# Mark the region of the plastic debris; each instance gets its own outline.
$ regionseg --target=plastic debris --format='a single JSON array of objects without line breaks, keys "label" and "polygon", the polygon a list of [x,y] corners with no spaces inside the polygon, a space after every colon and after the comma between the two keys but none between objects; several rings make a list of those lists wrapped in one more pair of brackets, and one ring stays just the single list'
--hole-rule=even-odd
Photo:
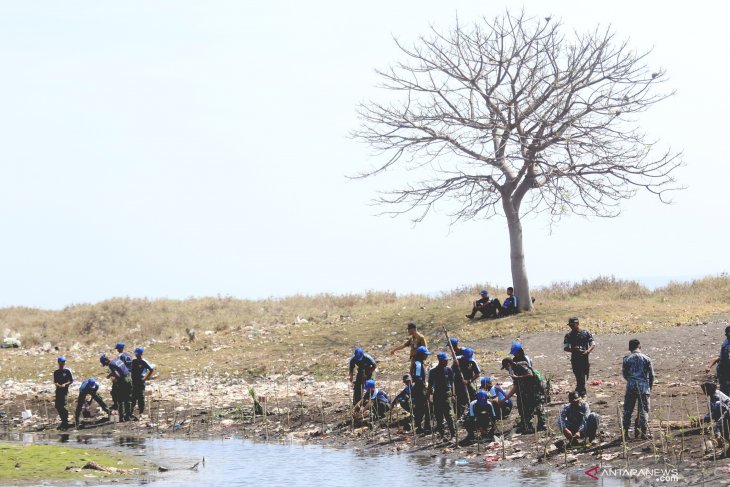
[{"label": "plastic debris", "polygon": [[464,459],[459,459],[454,461],[454,464],[460,466],[469,464],[469,461]]}]

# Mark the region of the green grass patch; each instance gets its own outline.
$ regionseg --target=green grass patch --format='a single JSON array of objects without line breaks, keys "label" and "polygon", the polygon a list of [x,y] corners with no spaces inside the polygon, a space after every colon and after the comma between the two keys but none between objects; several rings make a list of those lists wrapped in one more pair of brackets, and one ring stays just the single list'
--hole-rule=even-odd
[{"label": "green grass patch", "polygon": [[[0,443],[0,482],[22,482],[38,480],[61,480],[88,479],[85,475],[91,474],[99,478],[104,478],[135,475],[142,473],[140,465],[121,455],[108,451],[97,449],[68,447],[56,445],[41,445],[33,444],[29,445],[13,443]],[[118,473],[108,473],[92,470],[75,471],[89,462],[94,462],[104,467],[110,467],[127,471]]]}]

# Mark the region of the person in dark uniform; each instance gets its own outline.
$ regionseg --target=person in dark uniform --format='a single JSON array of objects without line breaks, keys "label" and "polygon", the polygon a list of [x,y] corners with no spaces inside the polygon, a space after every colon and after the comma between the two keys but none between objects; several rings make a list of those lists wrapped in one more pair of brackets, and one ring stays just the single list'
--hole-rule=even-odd
[{"label": "person in dark uniform", "polygon": [[472,383],[478,380],[481,372],[478,365],[474,359],[474,353],[471,348],[467,347],[462,350],[462,355],[457,357],[458,363],[455,372],[455,379],[458,383],[455,386],[455,391],[457,398],[457,414],[460,419],[464,412],[472,400],[476,398],[476,391]]},{"label": "person in dark uniform", "polygon": [[700,386],[703,392],[708,398],[709,413],[704,418],[704,422],[713,422],[713,432],[720,448],[726,448],[725,455],[726,458],[730,456],[730,398],[721,391],[717,390],[716,385],[712,382],[705,382]]},{"label": "person in dark uniform", "polygon": [[91,397],[89,404],[92,400],[96,401],[105,413],[112,414],[103,399],[98,395],[99,385],[94,378],[90,378],[85,380],[80,387],[75,413],[75,424],[78,429],[79,426],[83,407],[86,402],[86,396],[90,395]]},{"label": "person in dark uniform", "polygon": [[134,350],[135,356],[131,363],[132,389],[131,414],[133,413],[135,405],[138,405],[140,415],[144,414],[145,406],[145,400],[144,395],[146,382],[154,372],[153,367],[142,357],[144,350],[141,346]]},{"label": "person in dark uniform", "polygon": [[463,349],[460,345],[459,339],[455,337],[451,337],[449,340],[450,345],[454,352],[454,353],[457,357],[463,354]]},{"label": "person in dark uniform", "polygon": [[413,414],[416,427],[416,433],[430,433],[431,429],[429,410],[425,394],[426,386],[426,368],[423,362],[431,353],[425,346],[421,346],[416,349],[414,360],[412,365],[411,376],[413,380],[412,397],[414,410]]},{"label": "person in dark uniform", "polygon": [[709,373],[712,367],[717,364],[716,370],[720,391],[727,396],[730,395],[730,326],[725,327],[725,339],[721,346],[719,356],[714,359],[706,368],[706,372]]},{"label": "person in dark uniform", "polygon": [[367,379],[364,384],[364,396],[355,406],[355,411],[370,411],[371,415],[371,419],[378,419],[383,418],[390,409],[390,401],[386,393],[382,389],[374,387],[376,384],[374,379]]},{"label": "person in dark uniform", "polygon": [[484,440],[491,443],[494,439],[495,413],[493,406],[486,391],[480,389],[476,394],[476,399],[470,402],[469,413],[465,424],[467,431],[467,436],[458,445],[465,446],[472,444],[476,439],[475,434],[478,428]]},{"label": "person in dark uniform", "polygon": [[58,368],[54,372],[53,377],[55,388],[55,399],[54,404],[61,420],[60,429],[66,429],[70,427],[68,420],[69,412],[67,408],[68,402],[68,392],[70,384],[74,381],[73,375],[71,370],[66,368],[66,360],[64,356],[59,356],[57,359]]},{"label": "person in dark uniform", "polygon": [[595,344],[591,333],[587,330],[580,329],[579,318],[573,317],[568,320],[571,331],[564,336],[564,351],[571,354],[571,361],[572,369],[576,378],[576,390],[582,397],[586,397],[586,381],[589,375],[589,355],[595,347]]},{"label": "person in dark uniform", "polygon": [[474,319],[477,312],[481,313],[481,319],[488,318],[493,318],[497,316],[497,309],[494,302],[490,299],[486,290],[482,290],[480,293],[481,298],[474,302],[472,310],[470,314],[464,315],[469,319]]},{"label": "person in dark uniform", "polygon": [[405,374],[402,379],[404,385],[404,389],[396,395],[391,404],[391,409],[400,404],[402,409],[408,412],[409,416],[401,420],[399,426],[406,430],[410,430],[410,416],[412,413],[412,406],[413,402],[412,395],[412,379],[410,374]]},{"label": "person in dark uniform", "polygon": [[[131,364],[133,359],[131,355],[124,351],[125,345],[123,342],[117,342],[114,348],[119,354],[118,358],[124,363],[128,370],[131,370]],[[113,381],[111,389],[112,403],[112,409],[120,411],[120,385],[115,381]],[[131,399],[131,390],[130,392],[130,401]],[[121,413],[120,418],[121,420]]]},{"label": "person in dark uniform", "polygon": [[502,360],[502,369],[507,370],[513,381],[513,386],[507,394],[505,400],[510,399],[516,392],[518,395],[517,407],[521,420],[521,425],[517,428],[520,432],[529,434],[535,432],[533,425],[533,417],[537,415],[537,431],[544,431],[546,428],[546,418],[543,406],[543,398],[539,390],[537,380],[530,367],[524,362],[515,362],[512,358],[508,357]]},{"label": "person in dark uniform", "polygon": [[104,355],[101,355],[100,362],[103,366],[108,367],[110,372],[108,375],[117,386],[117,392],[119,421],[124,422],[131,419],[131,393],[132,387],[131,378],[131,374],[122,359],[118,358],[111,360]]},{"label": "person in dark uniform", "polygon": [[[357,404],[361,400],[363,387],[366,380],[373,378],[373,374],[377,366],[374,358],[368,354],[366,354],[362,348],[356,348],[349,362],[349,380],[353,387],[353,404]],[[357,375],[354,377],[354,371],[357,367]]]},{"label": "person in dark uniform", "polygon": [[430,370],[428,374],[428,384],[427,399],[432,398],[435,421],[435,429],[443,438],[444,430],[443,423],[446,422],[451,438],[455,438],[455,431],[453,419],[451,415],[451,400],[453,396],[454,380],[454,374],[452,370],[448,365],[448,355],[444,352],[437,353],[438,365]]}]

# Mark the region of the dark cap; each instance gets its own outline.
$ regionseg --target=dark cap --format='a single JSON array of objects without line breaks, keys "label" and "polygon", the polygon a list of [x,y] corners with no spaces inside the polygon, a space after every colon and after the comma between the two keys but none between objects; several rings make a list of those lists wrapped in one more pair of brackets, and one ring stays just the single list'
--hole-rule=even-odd
[{"label": "dark cap", "polygon": [[504,358],[502,361],[502,363],[501,370],[506,369],[507,369],[509,365],[513,362],[512,359],[508,358]]},{"label": "dark cap", "polygon": [[569,391],[568,398],[570,402],[574,401],[580,398],[580,394],[576,391],[571,391],[570,393]]},{"label": "dark cap", "polygon": [[410,374],[405,374],[404,376],[403,374],[402,381],[404,382],[408,381],[412,381],[412,378]]},{"label": "dark cap", "polygon": [[579,319],[576,317],[570,317],[568,321],[568,325],[579,324]]},{"label": "dark cap", "polygon": [[409,322],[407,325],[407,329],[413,329],[417,328],[417,325],[414,323],[413,322]]}]

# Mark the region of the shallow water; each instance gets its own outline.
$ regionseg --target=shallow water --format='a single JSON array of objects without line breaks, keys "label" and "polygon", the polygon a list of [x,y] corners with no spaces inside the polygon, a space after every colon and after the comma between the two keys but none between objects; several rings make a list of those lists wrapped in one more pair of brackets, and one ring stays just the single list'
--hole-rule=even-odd
[{"label": "shallow water", "polygon": [[[111,486],[137,486],[141,484],[156,486],[193,486],[197,487],[261,485],[297,485],[338,486],[371,484],[384,485],[474,485],[485,482],[497,482],[503,486],[519,485],[584,486],[630,486],[630,481],[616,478],[602,478],[597,481],[585,475],[584,470],[578,467],[559,470],[523,470],[503,467],[499,463],[486,463],[482,457],[466,459],[466,464],[431,453],[389,453],[351,448],[346,449],[311,445],[261,443],[238,439],[208,440],[152,439],[133,437],[111,437],[58,435],[44,438],[22,435],[12,439],[23,441],[63,442],[67,445],[94,445],[145,457],[171,470],[129,483],[125,480],[107,484]],[[192,465],[200,461],[197,471],[189,469]]]}]

